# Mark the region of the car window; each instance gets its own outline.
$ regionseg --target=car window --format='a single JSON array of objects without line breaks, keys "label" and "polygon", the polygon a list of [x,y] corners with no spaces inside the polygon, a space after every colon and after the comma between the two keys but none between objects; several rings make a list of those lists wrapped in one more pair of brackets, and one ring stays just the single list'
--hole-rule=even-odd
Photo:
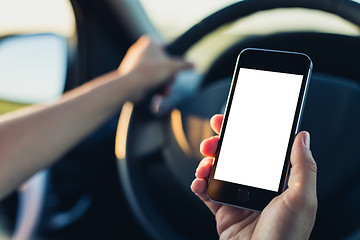
[{"label": "car window", "polygon": [[70,1],[66,0],[0,0],[0,113],[8,112],[30,104],[51,101],[57,98],[63,93],[66,79],[68,54],[68,44],[72,38],[76,35],[76,31],[74,13]]}]

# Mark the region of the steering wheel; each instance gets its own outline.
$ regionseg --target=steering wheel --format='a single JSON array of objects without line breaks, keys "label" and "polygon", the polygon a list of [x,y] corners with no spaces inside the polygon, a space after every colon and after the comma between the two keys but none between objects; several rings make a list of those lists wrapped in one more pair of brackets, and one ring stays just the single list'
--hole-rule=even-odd
[{"label": "steering wheel", "polygon": [[[207,209],[190,191],[189,187],[194,177],[195,170],[201,158],[198,152],[199,142],[213,133],[209,127],[208,120],[213,114],[221,112],[225,105],[236,55],[245,47],[258,47],[305,52],[314,60],[314,72],[303,120],[302,128],[310,131],[312,135],[312,148],[319,167],[319,183],[318,187],[319,205],[318,218],[327,224],[316,224],[311,238],[339,238],[347,236],[356,230],[355,224],[360,225],[359,211],[352,211],[354,203],[350,204],[345,210],[337,211],[339,218],[329,216],[330,201],[322,206],[322,201],[336,199],[330,203],[349,204],[349,198],[360,195],[354,188],[359,181],[360,164],[355,161],[343,162],[347,159],[353,159],[360,156],[356,134],[359,127],[360,115],[356,109],[360,99],[359,71],[352,70],[360,61],[357,51],[360,51],[358,38],[333,34],[315,33],[284,33],[263,37],[246,39],[235,44],[226,51],[214,62],[205,75],[202,86],[196,95],[186,99],[169,113],[163,116],[155,116],[150,112],[147,104],[139,104],[125,103],[119,121],[116,143],[120,182],[123,187],[130,207],[140,223],[153,239],[185,239],[206,238],[217,238],[214,219]],[[226,24],[260,11],[281,8],[303,8],[319,10],[337,15],[355,24],[360,27],[360,4],[350,0],[303,0],[299,1],[281,0],[274,1],[262,0],[245,0],[229,6],[209,16],[186,32],[166,48],[173,54],[182,55],[192,46],[209,33]],[[343,44],[331,46],[332,54],[347,63],[340,65],[337,60],[329,61],[329,45],[338,43]],[[352,223],[342,229],[337,228],[337,224],[341,224],[340,217],[350,217]],[[306,39],[299,45],[294,45],[294,39]],[[329,159],[333,160],[334,166],[328,166]],[[205,233],[196,229],[207,229]],[[324,53],[328,55],[324,61]],[[339,125],[339,121],[347,123]],[[323,166],[325,171],[321,173]]]}]

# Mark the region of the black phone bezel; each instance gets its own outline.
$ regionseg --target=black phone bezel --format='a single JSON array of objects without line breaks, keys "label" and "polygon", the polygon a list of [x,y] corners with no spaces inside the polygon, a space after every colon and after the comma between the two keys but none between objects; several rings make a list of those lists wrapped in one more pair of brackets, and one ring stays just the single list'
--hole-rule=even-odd
[{"label": "black phone bezel", "polygon": [[[301,121],[301,117],[306,97],[307,90],[312,68],[312,61],[308,56],[302,53],[282,51],[263,49],[249,48],[243,50],[238,57],[228,98],[225,112],[223,125],[220,132],[219,143],[215,155],[215,157],[209,180],[207,192],[209,198],[214,201],[221,203],[257,211],[262,211],[274,197],[278,196],[286,189],[288,176],[290,168],[290,158],[291,148],[299,126]],[[239,74],[240,68],[245,68],[303,75],[301,87],[298,99],[294,118],[290,135],[280,183],[277,192],[229,182],[214,179],[214,175],[216,170],[217,160],[220,151],[223,138],[223,134],[226,129],[228,116],[231,109],[231,105]]]}]

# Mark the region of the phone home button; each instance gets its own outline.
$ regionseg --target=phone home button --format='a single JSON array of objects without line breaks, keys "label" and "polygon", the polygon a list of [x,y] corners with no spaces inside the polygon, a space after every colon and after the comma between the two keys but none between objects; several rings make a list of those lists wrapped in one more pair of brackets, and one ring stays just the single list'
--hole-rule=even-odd
[{"label": "phone home button", "polygon": [[250,198],[250,194],[248,190],[244,189],[240,189],[242,188],[238,189],[237,194],[236,196],[238,201],[242,204],[242,203],[246,203]]}]

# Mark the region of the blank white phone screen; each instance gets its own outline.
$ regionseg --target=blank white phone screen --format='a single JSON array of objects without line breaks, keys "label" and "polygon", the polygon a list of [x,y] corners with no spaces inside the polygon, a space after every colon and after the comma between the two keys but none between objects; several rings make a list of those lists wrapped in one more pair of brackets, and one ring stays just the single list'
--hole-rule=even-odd
[{"label": "blank white phone screen", "polygon": [[298,101],[303,76],[301,75],[241,68],[238,75],[238,78],[223,140],[214,177],[216,179],[273,191],[278,191],[289,139]]}]

